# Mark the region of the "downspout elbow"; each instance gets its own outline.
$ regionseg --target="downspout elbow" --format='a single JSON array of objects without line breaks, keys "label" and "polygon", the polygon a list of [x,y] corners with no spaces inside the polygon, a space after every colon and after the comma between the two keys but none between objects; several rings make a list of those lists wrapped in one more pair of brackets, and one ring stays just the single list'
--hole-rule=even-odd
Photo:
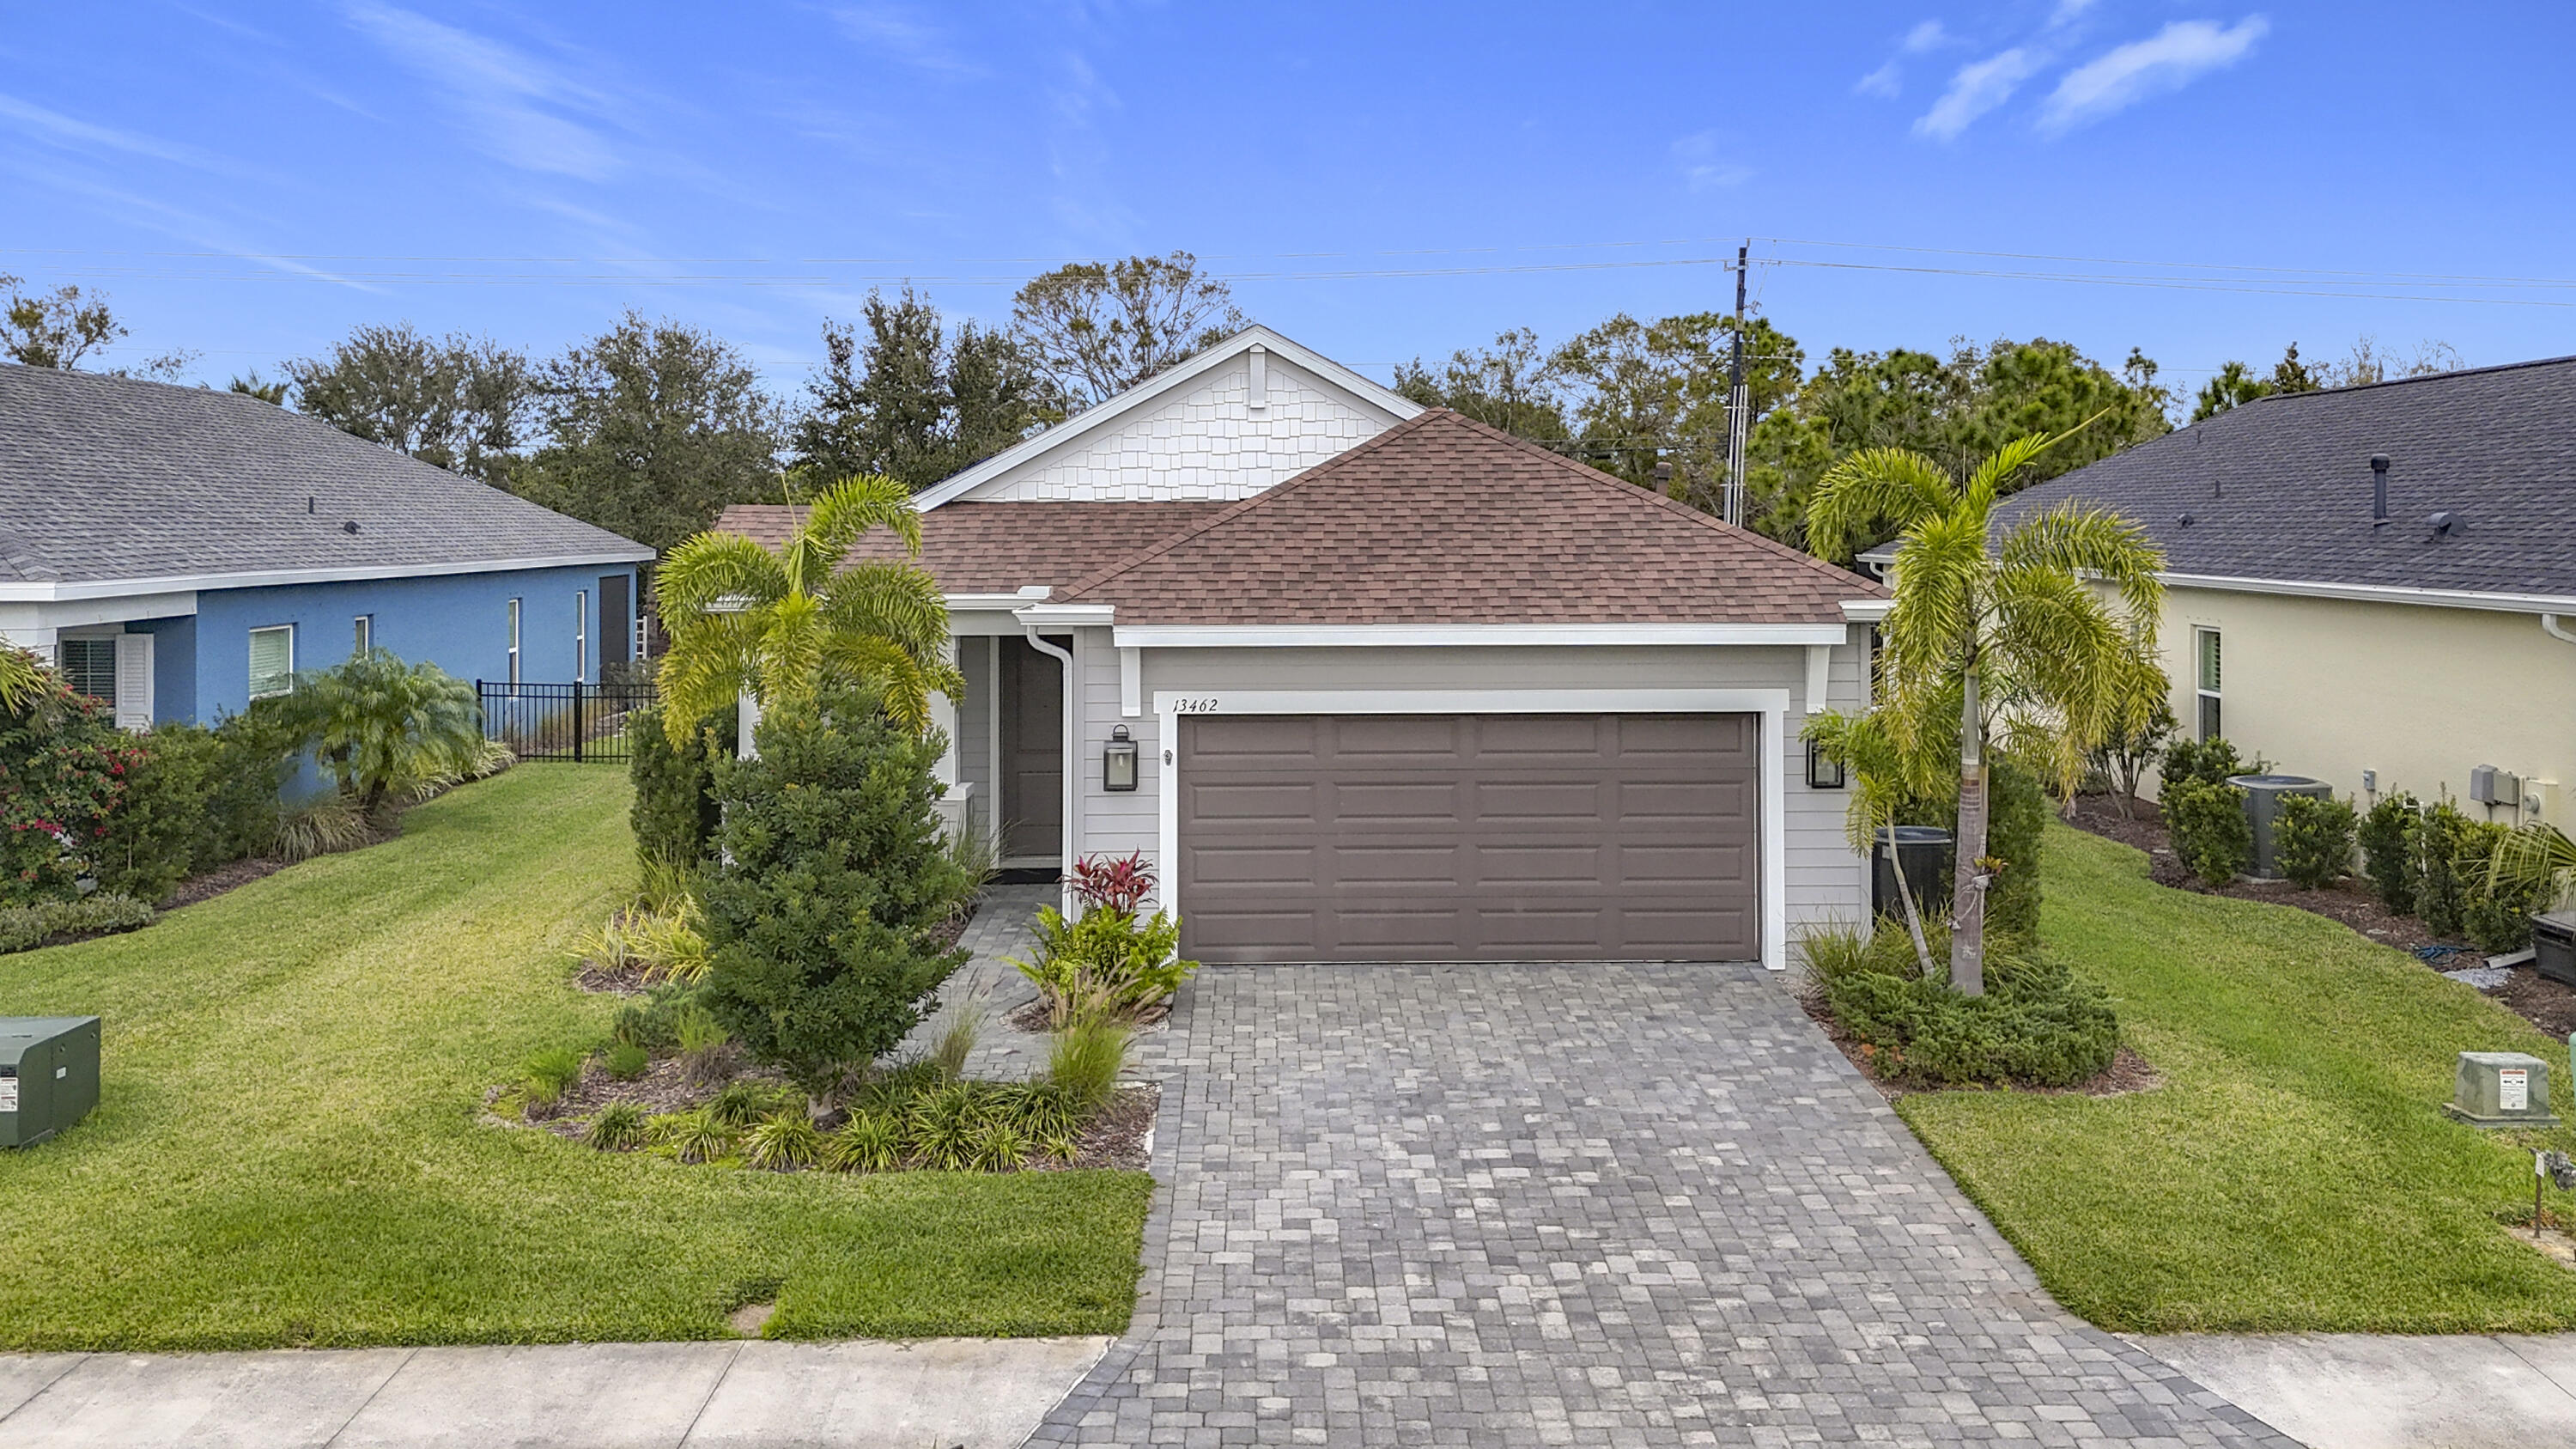
[{"label": "downspout elbow", "polygon": [[1063,788],[1061,808],[1060,877],[1066,894],[1059,908],[1069,910],[1076,825],[1077,791],[1080,773],[1077,761],[1078,720],[1076,710],[1078,694],[1073,653],[1046,641],[1035,624],[1023,618],[1024,633],[1033,648],[1059,661],[1062,684],[1062,733],[1061,752]]},{"label": "downspout elbow", "polygon": [[2559,615],[2554,613],[2543,613],[2540,617],[2540,624],[2545,633],[2563,642],[2576,644],[2576,635],[2561,625]]}]

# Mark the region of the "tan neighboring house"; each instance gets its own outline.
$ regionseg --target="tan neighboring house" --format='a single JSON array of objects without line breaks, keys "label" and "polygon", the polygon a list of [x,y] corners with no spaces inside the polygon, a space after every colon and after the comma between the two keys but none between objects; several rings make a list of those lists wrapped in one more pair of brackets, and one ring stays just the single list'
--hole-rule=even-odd
[{"label": "tan neighboring house", "polygon": [[[2393,791],[2457,798],[2474,817],[2566,823],[2576,793],[2576,358],[2563,358],[2258,400],[2017,495],[2001,511],[2007,521],[2070,498],[2108,507],[2139,523],[2166,553],[2168,602],[2160,634],[2176,717],[2189,737],[2223,736],[2289,772],[2317,777],[2365,805]],[[2494,768],[2493,802],[2473,798],[2480,766]]]},{"label": "tan neighboring house", "polygon": [[[1798,925],[1867,915],[1867,864],[1844,840],[1847,791],[1809,762],[1798,734],[1810,712],[1863,705],[1870,623],[1884,615],[1885,592],[1871,582],[1444,410],[1427,410],[1270,330],[1255,327],[918,495],[925,563],[946,591],[965,695],[941,704],[952,748],[940,768],[955,809],[999,832],[1007,866],[1052,872],[1085,855],[1141,852],[1160,872],[1159,902],[1180,912],[1185,955],[1208,961],[1786,960]],[[770,541],[797,521],[786,506],[734,506],[718,526]]]}]

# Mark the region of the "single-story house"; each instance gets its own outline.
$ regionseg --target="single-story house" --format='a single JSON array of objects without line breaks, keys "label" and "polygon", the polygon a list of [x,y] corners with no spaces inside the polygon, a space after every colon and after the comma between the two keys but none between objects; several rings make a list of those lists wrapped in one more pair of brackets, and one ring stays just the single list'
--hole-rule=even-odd
[{"label": "single-story house", "polygon": [[2168,597],[2159,635],[2176,717],[2191,738],[2218,737],[2369,803],[2393,791],[2455,798],[2490,819],[2567,821],[2563,789],[2576,780],[2576,379],[2576,358],[2561,358],[2258,400],[2015,495],[1998,513],[2006,522],[2069,499],[2109,508],[2136,522],[2165,553]]},{"label": "single-story house", "polygon": [[252,397],[74,371],[0,365],[0,638],[54,661],[75,687],[112,703],[122,725],[214,721],[290,684],[296,670],[334,663],[372,645],[470,680],[590,682],[634,653],[637,565],[653,558],[650,548]]},{"label": "single-story house", "polygon": [[[924,562],[946,590],[966,694],[946,704],[951,750],[940,769],[973,818],[998,831],[1007,865],[1048,869],[1088,855],[1142,853],[1183,922],[1183,953],[1205,961],[1755,960],[1781,967],[1798,925],[1867,915],[1866,861],[1845,840],[1847,793],[1810,768],[1798,735],[1809,712],[1865,702],[1869,626],[1886,608],[1878,585],[1445,410],[1428,410],[1267,329],[1255,327],[920,494]],[[737,505],[719,526],[773,542],[795,526],[792,508]]]}]

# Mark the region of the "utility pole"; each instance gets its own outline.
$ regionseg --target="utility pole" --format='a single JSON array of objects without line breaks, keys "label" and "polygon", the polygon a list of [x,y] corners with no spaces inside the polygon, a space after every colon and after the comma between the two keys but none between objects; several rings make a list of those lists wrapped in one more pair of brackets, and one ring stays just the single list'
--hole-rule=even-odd
[{"label": "utility pole", "polygon": [[1730,372],[1728,469],[1721,514],[1726,523],[1741,526],[1744,522],[1745,488],[1745,452],[1749,414],[1749,394],[1745,371],[1745,347],[1744,338],[1749,240],[1740,247],[1735,269],[1736,291]]}]

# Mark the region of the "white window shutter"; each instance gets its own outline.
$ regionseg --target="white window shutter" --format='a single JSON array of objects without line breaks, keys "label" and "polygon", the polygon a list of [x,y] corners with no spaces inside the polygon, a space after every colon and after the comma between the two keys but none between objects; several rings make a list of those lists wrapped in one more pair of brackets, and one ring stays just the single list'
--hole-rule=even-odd
[{"label": "white window shutter", "polygon": [[121,728],[134,731],[148,731],[153,725],[153,635],[128,633],[117,637],[115,644],[116,683],[116,724]]}]

